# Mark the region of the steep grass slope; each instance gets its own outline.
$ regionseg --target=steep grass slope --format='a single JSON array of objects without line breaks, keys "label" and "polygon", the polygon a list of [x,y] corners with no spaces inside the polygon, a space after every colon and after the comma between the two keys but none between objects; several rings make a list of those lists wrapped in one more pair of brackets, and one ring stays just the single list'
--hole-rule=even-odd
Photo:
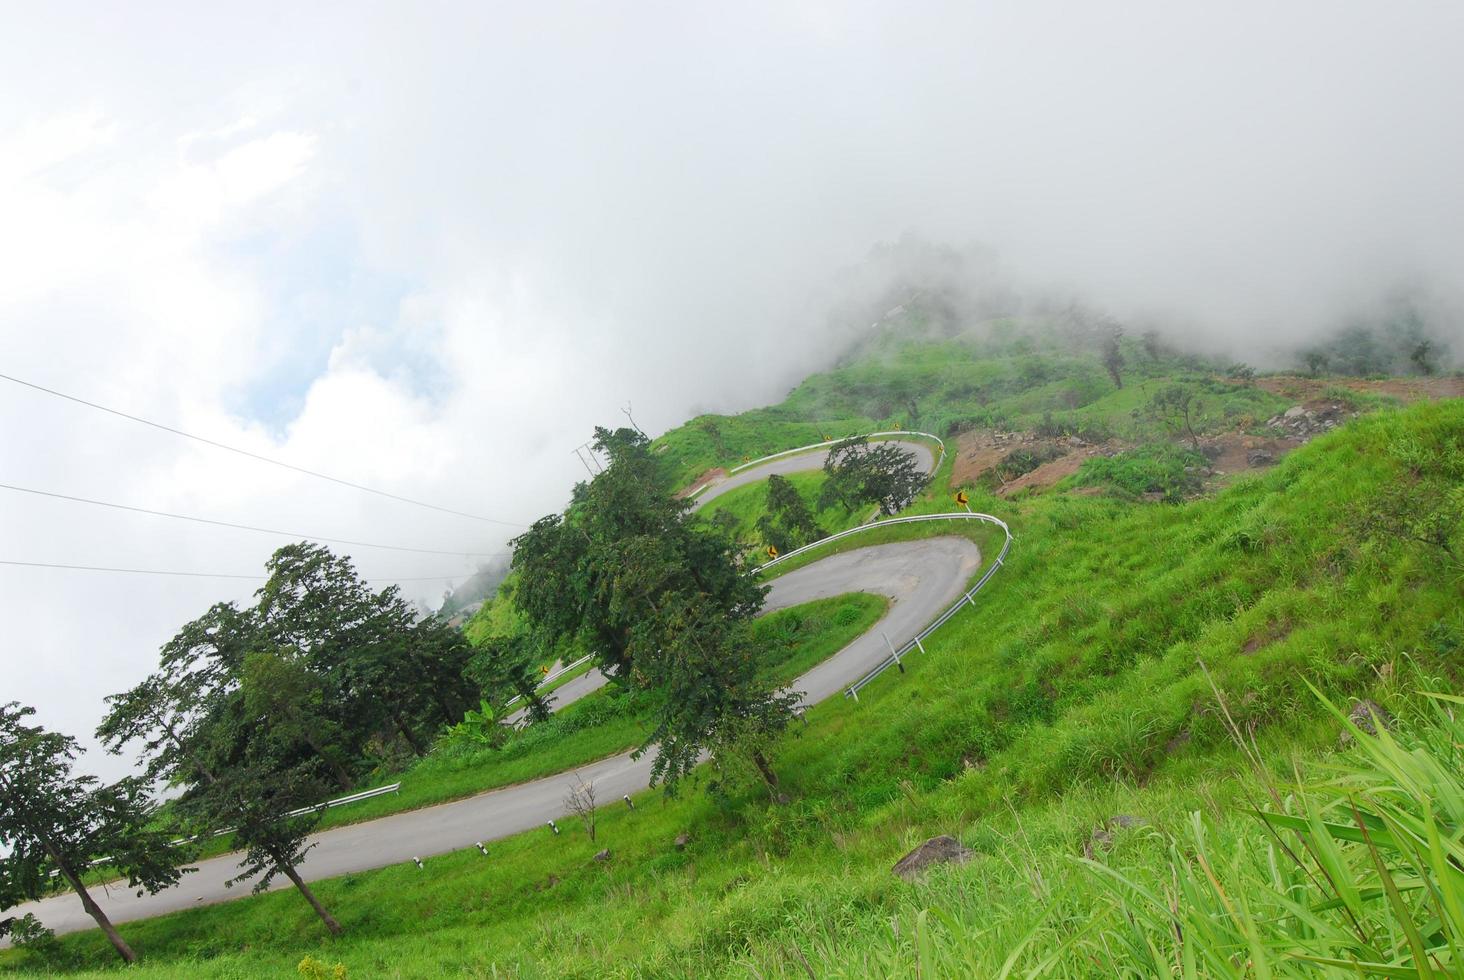
[{"label": "steep grass slope", "polygon": [[[1161,964],[1180,971],[1182,951],[1156,948],[1134,914],[1137,899],[1082,856],[1175,903],[1199,901],[1174,891],[1202,842],[1225,882],[1263,858],[1250,805],[1264,796],[1240,746],[1250,744],[1281,778],[1327,764],[1341,727],[1307,687],[1311,684],[1342,706],[1369,695],[1407,720],[1416,716],[1420,689],[1460,691],[1464,635],[1463,570],[1444,550],[1372,518],[1464,445],[1464,403],[1453,401],[1367,415],[1303,447],[1264,474],[1235,482],[1212,497],[1171,504],[1055,492],[1006,500],[978,496],[971,505],[1006,517],[1018,538],[1007,565],[975,607],[954,619],[901,674],[887,674],[854,701],[839,699],[817,707],[777,753],[791,803],[770,804],[751,778],[732,779],[729,797],[644,795],[635,809],[607,807],[593,843],[582,832],[525,834],[494,847],[486,860],[475,852],[324,882],[318,890],[347,928],[344,938],[328,943],[294,895],[276,894],[129,926],[129,937],[147,961],[138,976],[279,977],[309,955],[352,976],[997,976],[1005,965],[1069,976],[1153,975]],[[1223,953],[1205,974],[1259,975],[1268,962],[1284,973],[1325,939],[1273,937]],[[917,841],[950,833],[974,851],[970,861],[908,884],[891,876],[890,865]],[[60,954],[90,968],[108,965],[105,945],[86,935],[66,938]],[[1404,914],[1387,917],[1388,897],[1374,888],[1366,913],[1402,938]],[[928,528],[884,527],[870,539],[934,533]],[[946,488],[941,481],[919,508],[942,509]],[[689,449],[676,457],[687,470],[702,465]]]}]

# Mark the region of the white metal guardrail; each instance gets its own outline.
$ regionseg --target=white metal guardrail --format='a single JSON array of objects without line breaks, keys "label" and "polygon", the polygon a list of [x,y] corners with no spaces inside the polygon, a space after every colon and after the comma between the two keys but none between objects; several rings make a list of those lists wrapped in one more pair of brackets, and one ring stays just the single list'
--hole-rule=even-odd
[{"label": "white metal guardrail", "polygon": [[889,525],[951,520],[973,520],[999,527],[1004,535],[1003,545],[995,560],[981,576],[978,581],[938,617],[913,638],[897,649],[891,644],[891,655],[848,687],[844,695],[858,700],[858,691],[890,667],[897,666],[903,671],[902,657],[914,649],[924,652],[923,641],[948,621],[966,604],[975,605],[974,597],[1003,565],[1013,540],[1009,527],[1004,521],[991,515],[967,511],[893,518],[867,524],[832,535],[784,554],[759,567],[759,571],[764,571],[790,559],[832,542],[860,533]]},{"label": "white metal guardrail", "polygon": [[[402,783],[398,782],[389,785],[375,788],[291,811],[285,816],[292,818],[392,793],[399,792]],[[95,867],[107,864],[112,858],[108,856],[89,861],[89,867]],[[225,828],[208,833],[208,837],[217,837],[232,833],[235,828]],[[204,834],[174,840],[169,843],[175,846],[194,841]],[[59,874],[58,870],[54,869],[48,874],[53,878]]]},{"label": "white metal guardrail", "polygon": [[[590,660],[592,655],[587,654],[582,657],[545,676],[540,683],[540,687],[551,683]],[[511,706],[522,698],[522,695],[515,695],[505,702],[504,708]]]},{"label": "white metal guardrail", "polygon": [[[783,457],[796,455],[836,445],[851,438],[861,438],[857,435],[829,440],[768,455],[743,463],[731,468],[727,471],[729,476]],[[919,431],[905,430],[895,430],[863,434],[862,438],[869,439],[886,439],[890,437],[907,436],[918,437],[933,440],[939,448],[939,452],[931,471],[932,475],[939,470],[946,452],[943,440],[933,434]],[[688,495],[686,499],[693,500],[716,484],[708,482]]]}]

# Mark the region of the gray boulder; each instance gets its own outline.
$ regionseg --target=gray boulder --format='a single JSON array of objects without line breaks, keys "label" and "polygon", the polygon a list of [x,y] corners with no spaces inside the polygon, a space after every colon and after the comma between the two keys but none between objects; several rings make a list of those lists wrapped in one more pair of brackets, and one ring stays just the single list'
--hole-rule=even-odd
[{"label": "gray boulder", "polygon": [[949,863],[962,864],[971,858],[973,852],[948,835],[940,835],[924,842],[902,858],[892,869],[894,874],[908,881],[916,879],[928,868],[936,864]]}]

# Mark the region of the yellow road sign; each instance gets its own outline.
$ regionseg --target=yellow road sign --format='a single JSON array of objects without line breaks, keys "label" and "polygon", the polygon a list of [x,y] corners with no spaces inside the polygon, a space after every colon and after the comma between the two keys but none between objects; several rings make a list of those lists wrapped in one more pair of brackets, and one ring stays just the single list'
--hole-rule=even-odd
[{"label": "yellow road sign", "polygon": [[964,506],[968,504],[968,496],[964,490],[956,492],[955,499],[958,504]]},{"label": "yellow road sign", "polygon": [[779,551],[774,545],[767,545],[766,552],[769,558],[774,558],[778,557]]}]

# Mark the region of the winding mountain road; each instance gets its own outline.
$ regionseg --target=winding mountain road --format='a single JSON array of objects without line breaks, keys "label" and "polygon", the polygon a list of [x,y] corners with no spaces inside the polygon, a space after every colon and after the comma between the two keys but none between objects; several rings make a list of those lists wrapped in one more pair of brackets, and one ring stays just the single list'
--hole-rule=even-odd
[{"label": "winding mountain road", "polygon": [[[951,536],[879,545],[838,553],[774,579],[763,610],[767,612],[856,591],[884,595],[891,603],[886,615],[869,631],[792,683],[807,704],[816,703],[836,693],[880,663],[889,654],[885,636],[897,646],[920,631],[960,596],[982,564],[978,549],[968,538]],[[305,879],[316,880],[436,855],[543,826],[547,820],[564,815],[564,798],[575,776],[594,783],[601,798],[611,800],[647,789],[652,761],[649,755],[635,761],[626,753],[566,772],[447,803],[319,832],[300,870]],[[226,888],[224,883],[238,873],[238,855],[225,855],[202,861],[174,887],[154,895],[138,896],[124,885],[93,889],[93,895],[115,924],[248,895],[247,888]],[[68,892],[9,910],[14,916],[32,912],[47,926],[61,933],[94,927],[75,894]],[[596,671],[556,690],[556,703],[566,704],[604,683]],[[759,475],[821,466],[804,456],[773,461],[780,469],[758,467]],[[291,887],[281,876],[273,887]]]},{"label": "winding mountain road", "polygon": [[[695,508],[699,508],[719,496],[739,487],[764,480],[771,475],[784,475],[821,469],[829,453],[830,449],[815,449],[806,453],[776,458],[756,466],[710,483],[695,496]],[[888,443],[896,445],[914,456],[919,467],[927,474],[931,472],[935,462],[934,455],[929,447],[922,443],[902,439],[898,440],[873,440],[868,444],[872,447]]]}]

